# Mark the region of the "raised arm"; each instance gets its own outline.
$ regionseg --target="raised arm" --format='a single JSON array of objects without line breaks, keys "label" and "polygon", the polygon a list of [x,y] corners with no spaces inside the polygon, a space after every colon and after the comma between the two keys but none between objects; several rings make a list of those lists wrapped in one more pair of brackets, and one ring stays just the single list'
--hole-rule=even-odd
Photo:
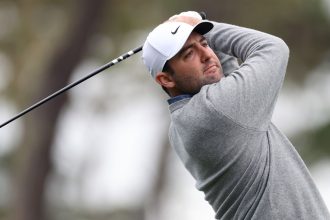
[{"label": "raised arm", "polygon": [[227,24],[214,22],[214,28],[208,35],[208,39],[211,47],[217,53],[222,53],[239,58],[243,61],[240,67],[221,80],[219,83],[212,85],[207,88],[207,96],[218,112],[221,112],[234,121],[244,126],[262,130],[266,128],[270,122],[275,103],[285,75],[289,54],[289,50],[284,41],[277,37],[254,30]]}]

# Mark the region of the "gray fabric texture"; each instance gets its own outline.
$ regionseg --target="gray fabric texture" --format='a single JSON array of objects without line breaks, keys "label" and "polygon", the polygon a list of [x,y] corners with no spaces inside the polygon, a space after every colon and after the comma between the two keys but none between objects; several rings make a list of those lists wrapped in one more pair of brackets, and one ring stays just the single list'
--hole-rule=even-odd
[{"label": "gray fabric texture", "polygon": [[[271,35],[250,29],[227,24],[214,22],[214,29],[206,35],[210,45],[219,57],[226,76],[217,83],[203,86],[200,92],[192,97],[178,101],[170,105],[171,119],[169,134],[171,144],[187,169],[195,179],[197,189],[203,191],[206,199],[214,209],[216,219],[289,219],[304,219],[308,220],[325,219],[330,219],[329,213],[304,163],[290,142],[276,127],[271,121],[273,110],[284,79],[289,55],[289,50],[286,44],[281,39]],[[236,58],[239,58],[242,62],[239,66]]]}]

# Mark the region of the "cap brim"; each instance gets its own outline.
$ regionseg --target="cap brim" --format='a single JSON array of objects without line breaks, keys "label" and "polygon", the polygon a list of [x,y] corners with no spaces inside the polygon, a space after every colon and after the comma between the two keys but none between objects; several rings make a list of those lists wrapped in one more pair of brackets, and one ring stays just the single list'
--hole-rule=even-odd
[{"label": "cap brim", "polygon": [[207,21],[203,21],[199,23],[194,27],[193,31],[194,31],[202,35],[206,34],[207,33],[212,29],[214,25],[211,22]]}]

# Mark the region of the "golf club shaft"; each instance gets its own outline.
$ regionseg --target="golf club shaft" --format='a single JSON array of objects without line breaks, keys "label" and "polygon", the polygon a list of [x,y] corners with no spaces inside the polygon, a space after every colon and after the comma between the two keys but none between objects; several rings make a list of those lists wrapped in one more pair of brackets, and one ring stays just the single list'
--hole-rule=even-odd
[{"label": "golf club shaft", "polygon": [[31,106],[27,108],[15,116],[0,125],[0,128],[3,127],[8,124],[17,119],[36,108],[66,91],[81,83],[90,78],[110,67],[135,54],[142,50],[142,46],[140,46],[122,55],[108,63],[95,70],[84,77],[66,86],[50,95]]}]

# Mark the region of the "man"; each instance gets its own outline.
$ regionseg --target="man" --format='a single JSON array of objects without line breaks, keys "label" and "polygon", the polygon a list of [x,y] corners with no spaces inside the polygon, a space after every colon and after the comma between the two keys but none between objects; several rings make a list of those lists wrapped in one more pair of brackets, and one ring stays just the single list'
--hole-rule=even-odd
[{"label": "man", "polygon": [[[222,23],[203,21],[197,12],[183,12],[155,28],[148,36],[143,48],[143,59],[152,76],[171,97],[168,102],[171,115],[171,123],[169,131],[170,142],[188,170],[196,180],[196,187],[205,193],[205,198],[212,206],[216,214],[216,219],[330,219],[329,213],[304,163],[290,142],[271,122],[272,113],[285,75],[289,54],[288,47],[281,39],[258,31]],[[237,58],[242,63],[238,66]]]}]

